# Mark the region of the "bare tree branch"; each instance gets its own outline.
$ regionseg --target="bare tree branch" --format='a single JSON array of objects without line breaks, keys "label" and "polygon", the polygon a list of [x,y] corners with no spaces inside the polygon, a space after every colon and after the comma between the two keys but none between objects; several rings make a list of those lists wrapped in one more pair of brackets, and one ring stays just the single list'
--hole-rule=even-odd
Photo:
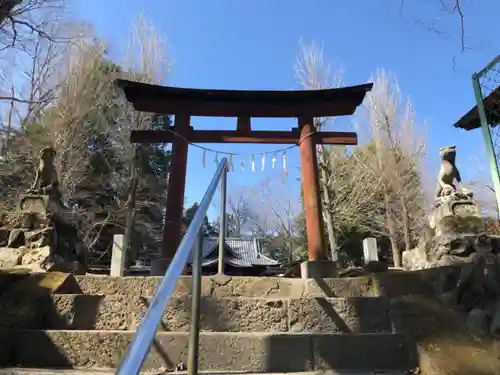
[{"label": "bare tree branch", "polygon": [[[295,66],[295,72],[300,84],[303,89],[310,90],[341,87],[343,83],[343,72],[337,64],[333,67],[325,62],[323,50],[314,43],[306,45],[301,40],[299,54]],[[326,224],[331,256],[332,260],[338,260],[338,248],[335,228],[333,223],[334,219],[330,208],[332,204],[334,191],[328,188],[328,179],[326,170],[321,167],[326,165],[326,153],[321,146],[318,151],[318,159],[320,164],[320,183],[322,190],[323,216]],[[324,118],[315,118],[315,126],[319,129],[325,128],[330,119]]]},{"label": "bare tree branch", "polygon": [[[466,39],[465,32],[466,28],[465,23],[465,18],[463,10],[462,1],[460,0],[436,0],[440,6],[439,12],[441,12],[441,15],[433,18],[432,20],[418,21],[414,23],[426,25],[428,30],[442,36],[447,34],[438,28],[438,24],[446,18],[450,16],[457,16],[459,21],[460,41],[461,54],[467,49],[466,44]],[[405,6],[405,0],[400,0],[400,14],[402,14]]]},{"label": "bare tree branch", "polygon": [[1,50],[18,47],[18,43],[22,45],[29,42],[32,38],[42,37],[53,42],[67,40],[60,35],[48,33],[47,26],[60,21],[64,4],[64,0],[3,0],[0,9],[0,40]]}]

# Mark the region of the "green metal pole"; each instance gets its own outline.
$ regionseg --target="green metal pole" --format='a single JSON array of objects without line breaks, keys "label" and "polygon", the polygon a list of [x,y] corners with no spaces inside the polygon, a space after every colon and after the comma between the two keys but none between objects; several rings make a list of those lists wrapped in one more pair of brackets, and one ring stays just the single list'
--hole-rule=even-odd
[{"label": "green metal pole", "polygon": [[188,359],[188,375],[198,375],[199,349],[200,321],[200,305],[201,293],[202,271],[202,263],[203,235],[203,230],[200,229],[193,253],[192,272],[192,296],[191,319],[191,324],[189,334]]},{"label": "green metal pole", "polygon": [[225,169],[221,177],[221,195],[220,218],[219,241],[218,266],[218,274],[224,274],[224,246],[226,238],[227,232],[227,222],[226,209],[227,187],[227,169]]},{"label": "green metal pole", "polygon": [[477,108],[479,116],[488,158],[489,160],[491,173],[496,197],[497,203],[497,212],[500,212],[500,179],[498,166],[493,145],[493,143],[484,105],[482,92],[479,81],[479,77],[477,73],[472,75],[472,80],[477,104]]},{"label": "green metal pole", "polygon": [[495,67],[496,64],[500,62],[500,55],[495,58],[484,68],[479,72],[478,71],[477,75],[479,78],[488,73],[491,69]]}]

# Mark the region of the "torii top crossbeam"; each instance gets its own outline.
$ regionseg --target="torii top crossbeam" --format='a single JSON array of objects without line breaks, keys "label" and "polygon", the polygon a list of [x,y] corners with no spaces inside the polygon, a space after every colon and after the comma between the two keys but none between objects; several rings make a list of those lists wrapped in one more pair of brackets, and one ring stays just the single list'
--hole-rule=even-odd
[{"label": "torii top crossbeam", "polygon": [[269,117],[274,118],[283,117],[294,118],[311,116],[316,117],[325,117],[351,115],[364,98],[366,93],[372,89],[372,83],[355,86],[320,90],[284,91],[262,91],[193,89],[159,86],[124,80],[117,80],[118,84],[124,91],[127,98],[132,104],[136,110],[161,114],[174,114],[181,113],[192,116],[239,117]]},{"label": "torii top crossbeam", "polygon": [[[125,80],[118,80],[117,84],[122,88],[129,102],[139,111],[168,115],[175,114],[175,125],[170,129],[176,132],[144,130],[131,132],[131,143],[157,143],[172,142],[172,154],[167,197],[166,223],[164,231],[163,250],[163,258],[172,258],[180,241],[186,173],[188,145],[185,141],[197,143],[296,143],[300,145],[301,168],[308,243],[309,260],[320,260],[325,258],[322,219],[317,166],[316,144],[356,145],[358,140],[355,132],[316,132],[313,123],[314,117],[327,117],[351,115],[362,102],[367,92],[371,90],[373,83],[356,86],[322,90],[300,91],[258,91],[190,89],[158,86]],[[236,130],[194,130],[190,125],[190,116],[237,117]],[[289,131],[251,131],[251,117],[296,118],[299,126]]]}]

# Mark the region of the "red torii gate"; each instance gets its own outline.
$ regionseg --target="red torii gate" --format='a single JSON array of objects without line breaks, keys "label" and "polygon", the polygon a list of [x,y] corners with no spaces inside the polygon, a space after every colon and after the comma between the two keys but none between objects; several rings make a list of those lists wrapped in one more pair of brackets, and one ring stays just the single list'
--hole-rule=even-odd
[{"label": "red torii gate", "polygon": [[[153,85],[118,79],[117,84],[123,89],[128,101],[139,111],[175,116],[175,122],[171,130],[180,135],[182,139],[169,131],[136,130],[131,133],[131,143],[172,143],[172,157],[168,185],[166,215],[162,248],[162,256],[166,259],[172,259],[180,242],[187,165],[188,143],[226,143],[299,144],[308,242],[308,257],[310,261],[325,260],[323,226],[316,151],[316,144],[357,145],[357,135],[353,132],[316,132],[313,121],[315,117],[326,117],[351,115],[363,100],[367,92],[371,90],[373,83],[356,86],[322,90],[298,91],[256,91],[189,89]],[[190,125],[190,116],[237,117],[237,130],[194,130]],[[286,118],[297,118],[299,126],[289,131],[251,131],[251,117]]]}]

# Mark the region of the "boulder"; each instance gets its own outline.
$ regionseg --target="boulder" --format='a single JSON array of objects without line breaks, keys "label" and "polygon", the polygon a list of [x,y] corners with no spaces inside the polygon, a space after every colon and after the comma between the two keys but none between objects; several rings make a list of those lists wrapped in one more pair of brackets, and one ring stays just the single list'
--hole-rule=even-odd
[{"label": "boulder", "polygon": [[51,245],[55,243],[54,238],[55,232],[53,227],[48,227],[30,231],[25,233],[27,246],[30,248],[39,248]]},{"label": "boulder", "polygon": [[21,264],[22,258],[26,252],[26,248],[23,247],[17,248],[2,247],[0,250],[0,268],[12,268]]},{"label": "boulder", "polygon": [[25,234],[23,229],[19,229],[18,228],[10,230],[10,233],[8,241],[7,247],[13,248],[17,248],[26,245]]},{"label": "boulder", "polygon": [[0,247],[6,247],[9,239],[10,234],[10,230],[6,228],[0,228]]},{"label": "boulder", "polygon": [[473,308],[468,314],[466,320],[466,324],[467,330],[470,336],[475,339],[480,341],[487,337],[489,333],[488,321],[488,317],[486,312],[482,309],[478,308]]},{"label": "boulder", "polygon": [[23,269],[27,269],[34,273],[47,272],[61,272],[77,274],[85,274],[86,270],[85,266],[76,261],[72,261],[66,260],[59,255],[53,253],[50,246],[42,246],[44,247],[28,249],[27,250],[22,257],[20,262],[17,267]]},{"label": "boulder", "polygon": [[51,250],[50,246],[43,246],[45,247],[31,249],[23,255],[21,263],[21,265],[37,264],[41,264],[47,259],[51,256]]}]

